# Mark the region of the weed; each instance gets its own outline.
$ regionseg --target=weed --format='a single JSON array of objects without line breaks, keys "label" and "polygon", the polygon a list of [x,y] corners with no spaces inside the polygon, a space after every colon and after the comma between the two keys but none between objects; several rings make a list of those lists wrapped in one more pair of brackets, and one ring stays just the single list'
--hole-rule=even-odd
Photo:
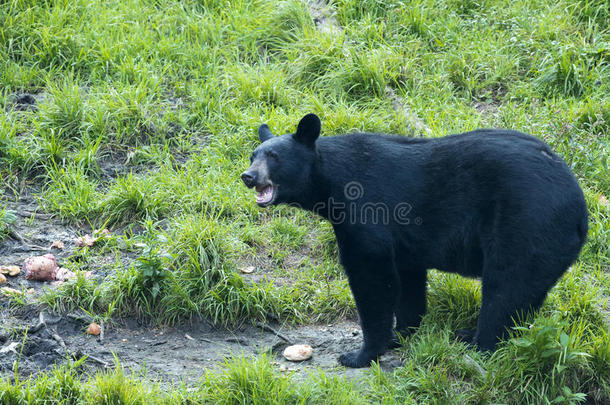
[{"label": "weed", "polygon": [[17,218],[14,212],[6,209],[5,207],[0,207],[0,240],[4,239],[9,233],[11,224],[13,224]]},{"label": "weed", "polygon": [[[168,275],[167,264],[172,258],[172,256],[166,253],[162,253],[158,245],[150,243],[146,243],[143,249],[143,254],[135,260],[137,260],[136,267],[141,272],[143,280],[143,287],[148,290],[154,302],[158,297],[162,286]],[[162,244],[166,242],[166,239],[160,234],[157,242]]]}]

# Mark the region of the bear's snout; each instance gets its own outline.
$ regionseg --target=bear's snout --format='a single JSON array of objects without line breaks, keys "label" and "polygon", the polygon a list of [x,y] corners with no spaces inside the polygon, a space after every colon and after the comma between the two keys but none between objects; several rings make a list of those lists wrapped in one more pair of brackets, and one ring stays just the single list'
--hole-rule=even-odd
[{"label": "bear's snout", "polygon": [[250,170],[247,170],[241,174],[241,178],[244,183],[248,188],[253,188],[256,184],[256,173]]}]

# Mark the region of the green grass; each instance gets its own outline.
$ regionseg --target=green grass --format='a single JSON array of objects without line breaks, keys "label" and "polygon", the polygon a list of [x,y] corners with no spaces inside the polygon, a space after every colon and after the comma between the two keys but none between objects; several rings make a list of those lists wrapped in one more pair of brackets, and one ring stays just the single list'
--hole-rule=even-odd
[{"label": "green grass", "polygon": [[[609,373],[610,347],[606,301],[610,295],[610,96],[610,6],[603,0],[516,1],[486,0],[335,0],[328,5],[341,27],[331,33],[318,30],[306,4],[298,0],[213,1],[203,0],[51,1],[9,0],[0,4],[0,241],[16,218],[3,204],[18,197],[25,185],[32,188],[42,209],[74,224],[112,230],[114,237],[92,248],[83,249],[64,264],[74,270],[95,270],[100,257],[111,263],[108,276],[90,279],[83,276],[43,295],[42,301],[55,310],[84,310],[102,320],[132,315],[170,325],[201,316],[223,326],[274,319],[295,324],[356,317],[348,285],[337,259],[337,249],[330,225],[307,213],[284,207],[260,210],[238,178],[257,142],[256,127],[266,121],[277,134],[292,131],[300,116],[313,111],[322,117],[324,136],[359,130],[436,136],[483,127],[507,127],[531,133],[547,141],[573,169],[585,191],[590,213],[590,232],[580,259],[553,290],[540,313],[522,323],[533,327],[515,330],[515,337],[489,358],[452,341],[454,329],[474,326],[480,304],[479,282],[432,271],[429,286],[429,312],[420,330],[404,344],[405,365],[388,374],[374,368],[362,385],[320,373],[296,388],[288,376],[275,374],[268,360],[232,360],[220,374],[208,374],[197,392],[143,385],[121,370],[92,377],[65,403],[369,403],[386,397],[388,403],[573,403],[610,401]],[[78,367],[67,367],[31,380],[4,384],[0,392],[15,403],[42,403],[72,389]],[[37,94],[37,109],[16,109],[15,98],[23,92]],[[248,265],[256,266],[256,282],[238,270]],[[396,109],[387,87],[405,103],[406,109]],[[429,135],[415,121],[431,129]]]},{"label": "green grass", "polygon": [[136,375],[127,371],[116,361],[114,370],[99,373],[85,378],[82,383],[78,380],[80,361],[68,363],[30,379],[0,379],[0,400],[4,404],[35,404],[58,403],[81,404],[283,404],[348,404],[385,403],[389,404],[452,403],[550,403],[572,404],[581,403],[589,396],[589,400],[603,402],[608,383],[608,335],[604,337],[605,348],[587,347],[582,343],[581,329],[570,327],[556,319],[546,319],[534,325],[491,356],[481,354],[451,340],[446,332],[433,328],[419,332],[408,341],[403,352],[407,359],[404,365],[389,373],[374,365],[357,383],[346,378],[319,372],[304,377],[287,372],[281,373],[269,355],[263,354],[256,359],[236,356],[227,359],[219,370],[207,372],[191,390],[181,384],[165,390],[156,383],[147,382],[146,375]]}]

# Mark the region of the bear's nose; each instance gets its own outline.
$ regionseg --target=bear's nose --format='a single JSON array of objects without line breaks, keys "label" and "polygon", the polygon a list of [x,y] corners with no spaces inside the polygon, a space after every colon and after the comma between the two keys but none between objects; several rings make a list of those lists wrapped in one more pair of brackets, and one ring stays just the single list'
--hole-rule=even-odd
[{"label": "bear's nose", "polygon": [[246,171],[241,174],[241,178],[245,185],[249,188],[253,187],[255,184],[256,176],[255,178],[255,173],[251,172],[252,171]]}]

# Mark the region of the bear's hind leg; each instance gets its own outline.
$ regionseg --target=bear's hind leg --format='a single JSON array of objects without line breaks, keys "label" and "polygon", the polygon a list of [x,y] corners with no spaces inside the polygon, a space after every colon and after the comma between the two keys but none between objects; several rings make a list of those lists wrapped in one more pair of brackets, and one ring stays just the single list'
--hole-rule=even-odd
[{"label": "bear's hind leg", "polygon": [[534,274],[556,274],[561,272],[552,270],[545,273],[544,269],[540,262],[530,266],[515,264],[510,267],[504,266],[493,269],[485,268],[482,283],[482,305],[478,320],[477,329],[473,341],[479,349],[489,351],[495,350],[498,341],[506,336],[510,327],[528,313],[539,309],[543,302],[547,293],[552,288],[557,278],[553,276],[549,277],[533,278]]},{"label": "bear's hind leg", "polygon": [[[396,305],[395,311],[396,319],[396,332],[403,337],[405,337],[412,333],[420,324],[422,318],[426,311],[426,290],[427,272],[424,268],[419,270],[406,271],[399,273],[400,283],[400,288],[399,299]],[[394,335],[390,345],[391,349],[401,346],[398,337]]]}]

